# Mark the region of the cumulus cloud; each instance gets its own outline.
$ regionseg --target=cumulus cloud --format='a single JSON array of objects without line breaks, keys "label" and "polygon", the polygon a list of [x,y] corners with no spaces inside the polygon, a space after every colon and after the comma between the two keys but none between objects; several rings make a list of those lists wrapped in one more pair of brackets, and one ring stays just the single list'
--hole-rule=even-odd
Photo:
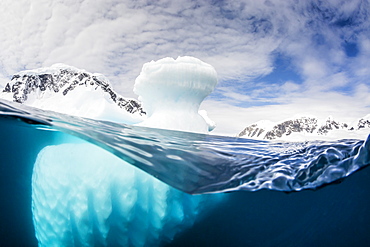
[{"label": "cumulus cloud", "polygon": [[92,71],[105,73],[123,93],[130,93],[134,79],[138,74],[143,63],[167,56],[192,55],[214,65],[219,72],[220,79],[240,79],[268,74],[273,69],[270,53],[276,49],[279,43],[276,38],[276,32],[269,18],[274,13],[265,13],[265,5],[252,2],[223,3],[222,1],[212,4],[208,1],[185,1],[181,2],[167,1],[88,1],[14,1],[4,0],[0,4],[5,13],[0,17],[1,47],[2,74],[8,76],[22,69],[29,69],[41,66],[48,66],[57,62],[63,62]]}]

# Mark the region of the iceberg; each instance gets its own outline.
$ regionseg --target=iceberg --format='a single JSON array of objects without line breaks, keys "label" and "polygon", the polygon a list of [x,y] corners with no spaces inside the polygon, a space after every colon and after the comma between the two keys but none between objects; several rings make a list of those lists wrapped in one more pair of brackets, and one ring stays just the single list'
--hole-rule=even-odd
[{"label": "iceberg", "polygon": [[209,130],[214,128],[214,123],[207,118],[205,112],[199,113],[199,107],[201,103],[214,89],[217,84],[217,74],[215,70],[211,65],[207,64],[196,58],[186,56],[175,59],[171,58],[166,58],[144,64],[141,72],[135,82],[134,91],[139,97],[147,114],[147,119],[137,125],[143,126],[168,129],[202,133],[208,133]]},{"label": "iceberg", "polygon": [[46,147],[39,154],[34,169],[32,181],[33,214],[36,234],[40,246],[155,246],[173,239],[175,235],[193,224],[196,218],[212,200],[211,195],[190,195],[175,189],[127,163],[121,160],[112,154],[88,142],[77,144],[70,143]]},{"label": "iceberg", "polygon": [[[38,155],[34,167],[32,179],[32,209],[36,236],[40,246],[156,246],[172,240],[176,234],[191,226],[200,215],[209,210],[210,205],[221,198],[221,194],[215,195],[190,195],[173,188],[112,154],[90,143],[71,137],[67,143],[48,146],[42,149]],[[176,60],[167,58],[144,65],[141,73],[136,80],[134,92],[139,95],[148,116],[140,125],[151,127],[205,133],[215,125],[206,117],[206,113],[202,112],[203,118],[198,112],[200,103],[213,90],[218,80],[213,67],[195,58],[187,57],[180,57]],[[112,114],[112,120],[118,117]]]},{"label": "iceberg", "polygon": [[[361,246],[369,242],[369,186],[370,136],[366,141],[354,139],[295,143],[263,141],[240,138],[226,137],[141,127],[76,117],[54,112],[46,111],[11,102],[0,100],[1,136],[2,173],[0,191],[3,199],[0,232],[1,243],[8,246],[36,246],[37,242],[32,222],[31,201],[31,183],[32,171],[38,152],[43,170],[33,173],[35,181],[45,179],[41,190],[34,186],[34,212],[39,202],[42,215],[34,214],[35,220],[40,223],[37,229],[38,239],[45,235],[50,241],[43,245],[95,245],[152,245],[178,246],[285,246],[289,245],[306,246],[326,244]],[[196,197],[161,188],[167,201],[155,199],[158,204],[153,204],[151,198],[158,193],[140,179],[136,181],[139,174],[133,173],[135,184],[129,183],[135,192],[123,198],[124,206],[129,202],[150,207],[124,207],[132,210],[130,216],[126,219],[127,214],[117,210],[119,203],[116,196],[110,198],[100,195],[126,195],[115,186],[104,186],[108,180],[114,182],[120,168],[108,164],[116,162],[111,153],[153,176],[178,189],[192,194],[217,193],[220,197],[201,195],[196,202]],[[143,232],[128,232],[125,227],[133,230],[140,215],[148,216],[142,224]],[[98,169],[96,155],[104,158],[113,172]],[[152,205],[166,205],[166,218],[162,221],[153,221],[156,211],[161,219],[159,207]],[[177,233],[171,243],[167,244],[167,225]],[[94,146],[83,146],[84,142],[76,137],[83,139],[108,151],[108,156]],[[195,213],[182,214],[179,205],[183,205],[184,211],[193,208]],[[69,209],[74,203],[80,204],[80,212],[75,208]],[[151,222],[163,222],[162,229],[160,224],[153,226]],[[105,212],[111,212],[108,219],[104,220]],[[314,231],[307,231],[307,226],[314,226]],[[213,203],[215,208],[207,206],[202,203]],[[146,229],[156,235],[145,235]],[[79,160],[90,164],[76,164]],[[58,193],[68,199],[63,201]],[[298,192],[293,193],[282,193],[277,191]],[[43,153],[39,151],[48,144]],[[60,164],[59,169],[52,161]],[[111,180],[103,175],[113,176]],[[65,133],[73,134],[73,139]],[[105,239],[105,229],[109,229]],[[226,191],[233,193],[219,194]],[[107,201],[99,200],[106,197]]]}]

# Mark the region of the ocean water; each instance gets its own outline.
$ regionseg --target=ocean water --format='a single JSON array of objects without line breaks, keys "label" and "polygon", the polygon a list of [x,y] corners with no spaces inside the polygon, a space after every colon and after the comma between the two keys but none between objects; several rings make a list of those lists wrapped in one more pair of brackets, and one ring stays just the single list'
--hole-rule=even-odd
[{"label": "ocean water", "polygon": [[[174,223],[177,216],[172,213],[162,226],[148,227],[147,231],[157,230],[159,235],[150,239],[163,246],[363,246],[370,245],[370,167],[370,139],[362,140],[313,141],[301,143],[273,142],[242,139],[129,126],[120,124],[81,118],[40,110],[5,101],[0,101],[0,152],[2,161],[0,167],[0,246],[36,246],[41,235],[37,233],[39,228],[32,206],[35,200],[32,193],[34,166],[45,147],[79,142],[92,144],[98,148],[90,150],[104,150],[135,167],[179,192],[168,193],[178,202],[184,203],[189,210],[182,209],[181,224]],[[193,198],[207,198],[195,201],[205,205],[202,210],[196,213],[188,205],[195,205]],[[143,245],[151,246],[153,242],[135,240],[131,242],[126,242],[128,246]],[[150,213],[133,214],[137,217],[150,218]],[[132,240],[141,236],[131,232]],[[83,246],[80,238],[74,245]],[[101,240],[100,245],[112,243]],[[120,220],[130,216],[116,216]],[[170,229],[178,229],[169,235]],[[164,198],[170,206],[169,198]],[[115,237],[125,232],[117,232]],[[53,155],[49,159],[52,164]]]}]

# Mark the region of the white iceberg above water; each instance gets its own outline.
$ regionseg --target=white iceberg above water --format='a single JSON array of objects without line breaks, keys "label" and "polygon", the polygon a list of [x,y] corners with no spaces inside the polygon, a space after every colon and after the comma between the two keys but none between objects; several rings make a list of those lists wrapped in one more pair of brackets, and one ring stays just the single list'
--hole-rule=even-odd
[{"label": "white iceberg above water", "polygon": [[176,59],[170,58],[166,58],[144,64],[140,74],[135,81],[134,92],[139,95],[139,99],[142,103],[144,108],[147,113],[147,119],[140,123],[138,123],[142,126],[194,132],[206,133],[211,129],[213,129],[215,124],[207,118],[205,112],[198,114],[200,103],[213,91],[217,84],[217,74],[214,68],[198,59],[191,57],[179,57]]}]

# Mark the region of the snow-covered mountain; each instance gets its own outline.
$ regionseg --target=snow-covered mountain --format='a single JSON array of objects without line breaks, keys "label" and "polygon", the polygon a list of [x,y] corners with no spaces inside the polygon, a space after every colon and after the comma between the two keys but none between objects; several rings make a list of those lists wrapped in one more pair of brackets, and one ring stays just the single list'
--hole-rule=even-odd
[{"label": "snow-covered mountain", "polygon": [[51,110],[78,116],[107,120],[113,120],[121,122],[138,122],[134,119],[140,119],[141,116],[145,115],[140,103],[134,99],[126,99],[115,92],[109,83],[108,79],[101,74],[93,73],[62,64],[55,64],[54,66],[32,70],[23,71],[14,75],[11,80],[0,93],[1,98],[21,103],[47,110]]},{"label": "snow-covered mountain", "polygon": [[358,120],[356,125],[350,127],[349,130],[357,130],[366,129],[370,129],[370,114],[366,116],[365,117]]},{"label": "snow-covered mountain", "polygon": [[323,121],[313,116],[303,116],[282,121],[276,123],[264,120],[255,123],[248,126],[238,134],[238,137],[272,140],[277,139],[296,139],[300,137],[322,137],[329,136],[346,137],[346,134],[352,134],[356,132],[363,131],[370,133],[370,114],[349,124],[337,121],[330,117]]}]

